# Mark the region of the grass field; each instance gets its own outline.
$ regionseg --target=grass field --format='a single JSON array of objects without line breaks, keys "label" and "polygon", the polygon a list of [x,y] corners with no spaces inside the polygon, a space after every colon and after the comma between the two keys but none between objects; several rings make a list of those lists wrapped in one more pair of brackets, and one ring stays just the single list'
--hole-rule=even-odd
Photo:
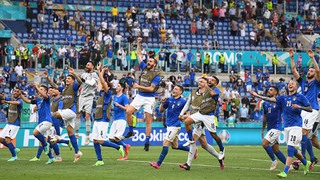
[{"label": "grass field", "polygon": [[[148,162],[157,160],[162,147],[150,147],[150,152],[145,152],[142,147],[131,147],[128,161],[118,161],[119,154],[118,151],[110,148],[102,148],[102,152],[105,164],[104,166],[96,167],[91,166],[96,162],[96,159],[93,147],[82,147],[83,156],[75,165],[73,162],[73,151],[70,151],[66,148],[61,148],[61,154],[63,162],[44,165],[48,158],[43,153],[40,161],[36,162],[29,162],[29,159],[35,156],[37,148],[22,148],[19,156],[19,160],[14,162],[6,162],[10,157],[10,152],[6,149],[0,149],[0,163],[1,179],[11,180],[20,179],[57,179],[69,180],[76,179],[90,179],[94,180],[99,179],[157,179],[163,179],[167,180],[172,179],[190,179],[194,180],[203,179],[277,179],[276,174],[282,170],[284,165],[280,163],[275,171],[268,171],[271,163],[265,151],[259,146],[226,146],[225,170],[220,170],[218,161],[210,155],[204,150],[200,148],[198,158],[194,160],[190,171],[186,171],[178,166],[179,163],[185,163],[187,158],[187,152],[170,149],[166,158],[160,169],[155,169],[149,166]],[[288,179],[319,179],[320,175],[320,166],[317,165],[307,176],[303,175],[302,165],[298,171],[289,172]],[[319,150],[315,150],[316,157],[320,157]],[[285,147],[281,147],[281,148],[286,155]]]}]

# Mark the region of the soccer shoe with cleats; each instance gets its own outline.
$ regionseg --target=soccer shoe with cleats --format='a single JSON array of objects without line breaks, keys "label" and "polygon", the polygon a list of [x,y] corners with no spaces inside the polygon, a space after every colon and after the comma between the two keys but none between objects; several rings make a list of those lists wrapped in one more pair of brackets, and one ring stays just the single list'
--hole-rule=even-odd
[{"label": "soccer shoe with cleats", "polygon": [[51,158],[44,164],[51,164],[57,161],[56,160],[55,158]]},{"label": "soccer shoe with cleats", "polygon": [[62,160],[61,156],[56,156],[55,158],[55,162],[62,162]]},{"label": "soccer shoe with cleats", "polygon": [[119,152],[121,157],[124,157],[125,155],[125,153],[122,145],[120,145],[118,150]]},{"label": "soccer shoe with cleats", "polygon": [[144,145],[144,149],[145,151],[149,151],[149,148],[150,144],[149,143],[145,143]]},{"label": "soccer shoe with cleats", "polygon": [[160,169],[160,167],[157,162],[149,162],[149,165],[155,168],[156,169]]},{"label": "soccer shoe with cleats", "polygon": [[77,152],[79,153],[75,154],[74,163],[75,163],[79,160],[82,155],[83,155],[81,151],[79,151]]},{"label": "soccer shoe with cleats", "polygon": [[271,165],[269,170],[271,171],[275,170],[279,162],[276,160],[274,161],[273,161]]},{"label": "soccer shoe with cleats", "polygon": [[43,146],[43,150],[46,155],[48,155],[50,151],[50,147],[48,142],[46,146]]},{"label": "soccer shoe with cleats", "polygon": [[304,167],[304,175],[307,175],[309,173],[309,169],[312,163],[309,161],[307,161],[307,163]]},{"label": "soccer shoe with cleats", "polygon": [[92,166],[103,166],[104,164],[104,162],[102,161],[98,161]]},{"label": "soccer shoe with cleats", "polygon": [[282,173],[277,174],[277,177],[282,178],[287,178],[287,174],[284,172],[280,172]]},{"label": "soccer shoe with cleats", "polygon": [[220,165],[220,169],[223,170],[224,170],[224,166],[225,168],[224,163],[224,157],[222,160],[218,160]]},{"label": "soccer shoe with cleats", "polygon": [[186,170],[190,170],[190,166],[186,163],[184,164],[179,164],[179,167]]},{"label": "soccer shoe with cleats", "polygon": [[35,157],[31,159],[28,161],[33,162],[40,161],[40,158]]},{"label": "soccer shoe with cleats", "polygon": [[129,151],[131,146],[128,144],[126,144],[125,148],[124,152],[125,150],[125,157],[128,157]]},{"label": "soccer shoe with cleats", "polygon": [[198,148],[196,146],[196,150],[194,155],[194,159],[197,159],[198,155]]},{"label": "soccer shoe with cleats", "polygon": [[292,165],[295,170],[299,170],[299,165],[300,167],[301,161],[299,160],[295,160],[292,164]]},{"label": "soccer shoe with cleats", "polygon": [[311,161],[311,166],[309,167],[309,171],[311,171],[318,162],[318,159],[316,158]]},{"label": "soccer shoe with cleats", "polygon": [[135,136],[135,133],[134,132],[130,132],[130,131],[121,139],[126,139],[131,138]]},{"label": "soccer shoe with cleats", "polygon": [[68,146],[70,151],[74,150],[73,149],[71,141],[69,139]]},{"label": "soccer shoe with cleats", "polygon": [[192,140],[188,140],[187,142],[182,145],[185,147],[190,146],[190,145],[195,143],[196,142]]},{"label": "soccer shoe with cleats", "polygon": [[19,157],[16,156],[12,157],[9,159],[8,158],[8,162],[16,161],[18,158]]},{"label": "soccer shoe with cleats", "polygon": [[218,157],[219,160],[222,160],[225,156],[225,147],[222,152],[221,150]]}]

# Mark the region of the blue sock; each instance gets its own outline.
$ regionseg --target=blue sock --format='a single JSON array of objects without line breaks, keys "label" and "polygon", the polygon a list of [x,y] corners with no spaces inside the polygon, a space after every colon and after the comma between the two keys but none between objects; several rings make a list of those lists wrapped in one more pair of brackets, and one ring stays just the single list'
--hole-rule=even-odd
[{"label": "blue sock", "polygon": [[108,141],[104,141],[103,144],[100,145],[105,146],[111,147],[117,149],[119,149],[119,145],[116,144],[112,142]]},{"label": "blue sock", "polygon": [[306,148],[309,154],[311,160],[313,161],[315,158],[314,153],[312,148],[313,148],[312,144],[310,139],[308,139],[306,143]]},{"label": "blue sock", "polygon": [[4,139],[1,143],[5,146],[7,147],[7,144]]},{"label": "blue sock", "polygon": [[299,160],[301,161],[303,165],[306,165],[307,163],[306,159],[302,158],[304,159]]},{"label": "blue sock", "polygon": [[284,164],[286,164],[286,158],[283,153],[279,150],[279,151],[274,154],[278,157],[278,159]]},{"label": "blue sock", "polygon": [[224,149],[224,147],[221,141],[219,141],[220,142],[217,142],[218,147],[219,146],[220,151],[223,151]]},{"label": "blue sock", "polygon": [[177,149],[185,151],[189,151],[191,149],[187,146],[185,147],[181,144],[179,144]]},{"label": "blue sock", "polygon": [[39,145],[36,157],[39,159],[42,153],[43,149],[43,148],[44,147],[40,146]]},{"label": "blue sock", "polygon": [[100,144],[98,143],[94,143],[94,147],[95,151],[98,161],[102,161],[101,148]]},{"label": "blue sock", "polygon": [[286,165],[283,171],[287,174],[289,170],[290,166],[288,166]]},{"label": "blue sock", "polygon": [[15,157],[16,156],[15,149],[14,145],[10,142],[11,143],[7,143],[7,146],[10,151],[12,155],[12,157]]},{"label": "blue sock", "polygon": [[158,160],[157,163],[160,167],[162,163],[168,153],[168,151],[169,147],[167,146],[163,146],[163,148],[160,155]]},{"label": "blue sock", "polygon": [[125,145],[124,141],[121,140],[115,143],[124,147],[123,148],[127,147],[126,146],[126,143]]},{"label": "blue sock", "polygon": [[129,126],[129,132],[133,132],[133,126]]},{"label": "blue sock", "polygon": [[193,130],[189,130],[190,131],[187,131],[188,138],[191,142],[193,140],[192,131]]},{"label": "blue sock", "polygon": [[71,142],[74,149],[75,153],[78,153],[79,150],[77,140],[74,134],[70,136],[69,137],[69,138]]},{"label": "blue sock", "polygon": [[273,162],[274,161],[276,160],[272,149],[270,146],[266,146],[268,147],[264,147],[265,150]]},{"label": "blue sock", "polygon": [[303,135],[302,137],[301,144],[301,152],[304,158],[306,159],[306,152],[307,142],[308,138],[307,135]]},{"label": "blue sock", "polygon": [[59,143],[63,143],[68,145],[69,144],[69,140],[62,139],[56,142]]},{"label": "blue sock", "polygon": [[57,143],[51,145],[53,149],[55,154],[58,156],[60,155],[60,152],[59,147]]},{"label": "blue sock", "polygon": [[43,146],[46,146],[47,144],[47,143],[44,136],[40,133],[35,136],[39,141],[40,141]]},{"label": "blue sock", "polygon": [[50,150],[48,156],[50,159],[54,158],[52,154],[51,149]]},{"label": "blue sock", "polygon": [[150,136],[146,136],[146,138],[145,143],[149,143],[150,139]]}]

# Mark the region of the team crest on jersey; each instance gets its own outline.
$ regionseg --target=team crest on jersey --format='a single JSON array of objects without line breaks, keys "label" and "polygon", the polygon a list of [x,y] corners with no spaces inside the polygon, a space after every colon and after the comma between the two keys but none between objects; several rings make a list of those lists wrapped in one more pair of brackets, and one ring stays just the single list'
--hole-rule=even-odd
[{"label": "team crest on jersey", "polygon": [[273,107],[276,108],[276,104],[274,104]]},{"label": "team crest on jersey", "polygon": [[178,101],[177,106],[180,106],[180,102],[179,103]]},{"label": "team crest on jersey", "polygon": [[307,92],[308,90],[308,86],[305,86],[304,91]]},{"label": "team crest on jersey", "polygon": [[218,135],[220,138],[223,144],[224,143],[228,143],[230,141],[231,135],[228,131],[224,129],[225,130],[220,131]]},{"label": "team crest on jersey", "polygon": [[297,99],[295,95],[293,98],[294,101]]}]

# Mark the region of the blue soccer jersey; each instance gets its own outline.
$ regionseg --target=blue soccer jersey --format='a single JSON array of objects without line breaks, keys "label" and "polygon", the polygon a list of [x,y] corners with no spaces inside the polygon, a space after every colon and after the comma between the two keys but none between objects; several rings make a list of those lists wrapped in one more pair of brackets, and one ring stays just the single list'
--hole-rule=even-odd
[{"label": "blue soccer jersey", "polygon": [[267,127],[268,131],[272,129],[282,130],[281,115],[281,107],[275,103],[270,102],[266,101],[264,101],[262,105],[264,113],[265,117],[266,115],[267,123]]},{"label": "blue soccer jersey", "polygon": [[[117,106],[114,105],[114,118],[115,122],[117,120],[126,120],[126,111]],[[120,96],[114,95],[114,104],[115,102],[123,106],[125,106],[129,104],[129,101],[126,95],[122,94]]]},{"label": "blue soccer jersey", "polygon": [[176,99],[172,97],[170,97],[164,102],[163,107],[163,108],[167,109],[166,124],[169,127],[179,127],[181,126],[180,121],[178,117],[179,117],[180,113],[187,101],[181,97]]},{"label": "blue soccer jersey", "polygon": [[[138,94],[145,97],[153,97],[157,96],[157,93],[153,92],[140,92],[139,90]],[[161,79],[160,76],[155,76],[151,83],[151,84],[156,86],[160,83]],[[145,64],[143,61],[141,61],[140,66],[140,67],[142,71],[146,68],[147,68],[146,62]]]},{"label": "blue soccer jersey", "polygon": [[44,121],[46,121],[52,123],[51,112],[50,102],[50,98],[48,95],[48,98],[38,98],[34,100],[31,101],[31,104],[36,104],[38,113],[38,124],[39,124]]},{"label": "blue soccer jersey", "polygon": [[320,82],[316,80],[316,79],[310,82],[309,82],[306,80],[301,78],[299,79],[298,80],[299,84],[301,87],[302,94],[308,99],[311,105],[312,109],[314,109],[319,110],[319,104],[317,100],[318,93],[320,89]]},{"label": "blue soccer jersey", "polygon": [[8,115],[8,116],[16,114],[18,115],[15,121],[16,122],[6,122],[11,125],[20,126],[21,120],[21,113],[23,105],[23,103],[21,99],[20,98],[16,99],[6,98],[6,101],[16,101],[21,103],[17,106],[17,111],[13,112],[9,112],[12,110],[10,110],[10,106],[14,106],[16,105],[9,104]]},{"label": "blue soccer jersey", "polygon": [[311,105],[304,95],[295,93],[295,94],[284,96],[280,96],[276,97],[277,103],[281,108],[282,110],[282,115],[284,122],[284,127],[288,127],[297,126],[301,127],[302,126],[301,109],[294,109],[293,110],[292,105],[295,104],[306,107]]}]

